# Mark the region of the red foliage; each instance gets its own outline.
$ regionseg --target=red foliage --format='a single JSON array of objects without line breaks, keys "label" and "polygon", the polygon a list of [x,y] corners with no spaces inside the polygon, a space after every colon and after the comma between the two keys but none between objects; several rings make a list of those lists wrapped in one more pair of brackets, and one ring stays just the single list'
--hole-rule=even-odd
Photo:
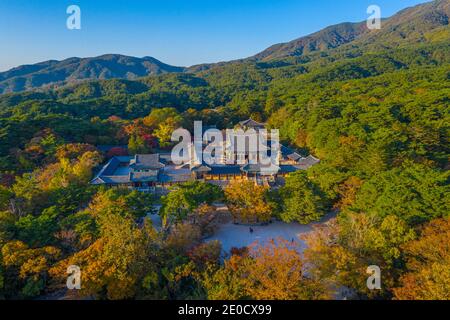
[{"label": "red foliage", "polygon": [[128,155],[128,151],[126,149],[119,147],[112,147],[107,153],[107,158],[111,158],[115,156],[126,156]]},{"label": "red foliage", "polygon": [[158,143],[157,142],[157,138],[155,137],[151,134],[143,134],[142,137],[144,140],[147,146],[151,148],[156,148]]},{"label": "red foliage", "polygon": [[108,120],[108,121],[113,122],[117,122],[122,120],[119,116],[113,115],[109,117]]},{"label": "red foliage", "polygon": [[239,248],[235,247],[232,247],[230,251],[231,255],[243,257],[248,255],[249,254],[249,250],[248,247],[243,247]]},{"label": "red foliage", "polygon": [[14,183],[15,181],[15,177],[13,174],[7,173],[2,173],[4,174],[0,174],[0,185],[7,187],[11,187]]}]

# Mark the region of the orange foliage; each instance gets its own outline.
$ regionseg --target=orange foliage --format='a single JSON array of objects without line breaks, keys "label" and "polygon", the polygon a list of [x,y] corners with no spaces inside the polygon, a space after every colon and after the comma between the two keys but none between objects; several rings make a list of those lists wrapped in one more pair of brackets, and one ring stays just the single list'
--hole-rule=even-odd
[{"label": "orange foliage", "polygon": [[357,177],[353,176],[351,176],[339,186],[339,190],[340,198],[339,202],[334,206],[337,208],[342,209],[351,206],[354,202],[356,200],[356,196],[358,191],[361,187],[364,181]]},{"label": "orange foliage", "polygon": [[403,275],[400,280],[402,286],[393,290],[396,298],[402,300],[450,300],[450,218],[446,219],[437,219],[432,221],[423,228],[421,236],[418,240],[411,241],[404,245],[404,253],[406,257],[409,272]]},{"label": "orange foliage", "polygon": [[265,198],[265,195],[268,189],[267,187],[257,185],[252,181],[244,181],[240,182],[235,182],[230,184],[225,190],[226,201],[230,210],[234,217],[246,222],[260,222],[269,220],[272,212],[272,208]]}]

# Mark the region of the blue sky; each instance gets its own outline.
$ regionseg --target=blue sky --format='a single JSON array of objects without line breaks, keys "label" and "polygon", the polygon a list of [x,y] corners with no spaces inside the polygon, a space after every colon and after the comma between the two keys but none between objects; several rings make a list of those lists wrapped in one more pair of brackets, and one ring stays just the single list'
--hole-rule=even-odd
[{"label": "blue sky", "polygon": [[[369,5],[376,4],[381,7],[383,17],[387,17],[404,8],[425,2],[425,0],[226,0],[33,0],[0,0],[0,71],[22,64],[28,64],[51,59],[62,59],[75,56],[80,57],[96,56],[107,53],[117,53],[136,56],[151,56],[173,65],[187,66],[202,63],[230,60],[250,56],[275,43],[284,42],[309,34],[329,25],[347,21],[364,21],[367,17],[366,10]],[[71,4],[79,5],[82,13],[82,30],[67,30],[66,25],[67,16],[66,9]]]}]

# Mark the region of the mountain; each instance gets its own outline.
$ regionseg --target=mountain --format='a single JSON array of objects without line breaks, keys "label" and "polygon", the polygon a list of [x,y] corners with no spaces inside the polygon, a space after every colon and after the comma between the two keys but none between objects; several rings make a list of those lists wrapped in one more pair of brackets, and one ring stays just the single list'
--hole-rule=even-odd
[{"label": "mountain", "polygon": [[240,59],[232,61],[197,65],[187,68],[187,72],[195,73],[205,71],[213,68],[226,66],[231,63],[260,62],[286,58],[288,57],[301,56],[316,52],[326,51],[351,42],[358,38],[369,31],[364,23],[341,23],[341,24],[330,26],[322,30],[307,36],[299,38],[289,42],[285,43],[276,44],[253,56],[244,59]]},{"label": "mountain", "polygon": [[428,43],[450,39],[450,34],[448,29],[450,13],[450,0],[438,0],[402,10],[387,20],[383,21],[382,28],[366,34],[351,44],[353,45],[372,50],[376,49],[393,48],[406,45],[409,46],[415,43]]},{"label": "mountain", "polygon": [[[450,14],[450,0],[437,0],[402,10],[391,17],[383,20],[381,30],[368,30],[366,22],[352,23],[343,23],[328,27],[310,35],[289,42],[274,45],[251,57],[233,61],[198,65],[187,68],[170,66],[150,57],[138,58],[111,54],[93,58],[71,58],[61,61],[52,60],[32,65],[21,66],[0,74],[0,93],[15,92],[45,87],[57,87],[75,83],[85,80],[99,80],[115,78],[130,80],[151,75],[186,72],[196,74],[200,74],[212,69],[216,74],[225,71],[231,73],[236,66],[244,63],[264,63],[271,61],[272,65],[278,65],[272,62],[295,57],[317,57],[319,53],[353,56],[356,49],[356,56],[363,52],[382,51],[386,49],[410,45],[415,43],[422,44],[446,41],[450,38],[450,32],[448,27]],[[280,62],[278,66],[284,66]]]},{"label": "mountain", "polygon": [[411,42],[425,42],[433,40],[433,35],[439,34],[439,38],[444,38],[449,35],[447,30],[441,29],[449,25],[450,7],[450,0],[438,0],[402,10],[393,16],[387,19],[383,19],[381,30],[369,30],[366,25],[366,22],[354,23],[344,23],[328,27],[316,33],[285,43],[275,45],[246,60],[264,61],[289,57],[292,56],[301,56],[320,51],[327,51],[348,44],[361,47],[368,46],[375,43],[384,47],[391,47],[403,44],[411,44]]},{"label": "mountain", "polygon": [[287,43],[283,43],[274,45],[252,57],[248,60],[265,61],[292,56],[300,56],[317,51],[324,51],[338,47],[342,45],[353,41],[369,31],[367,28],[365,23],[344,23],[332,26],[331,26],[324,29],[311,35],[294,40]]},{"label": "mountain", "polygon": [[5,72],[0,73],[0,93],[14,92],[49,86],[55,87],[73,83],[85,80],[99,80],[117,78],[132,80],[144,76],[178,72],[183,72],[185,68],[165,64],[155,58],[149,57],[139,58],[113,54],[108,54],[97,57],[87,58],[69,58],[61,61],[51,60],[32,65],[26,65],[17,67]]},{"label": "mountain", "polygon": [[346,51],[350,48],[358,48],[364,50],[383,49],[416,43],[424,43],[444,40],[450,38],[448,26],[450,14],[450,0],[437,0],[405,9],[390,17],[383,20],[381,30],[369,30],[366,25],[366,21],[355,23],[347,22],[331,26],[310,35],[285,43],[276,44],[253,56],[243,59],[227,62],[222,62],[214,64],[205,64],[193,66],[186,70],[193,72],[199,72],[218,67],[222,67],[229,63],[252,62],[264,62],[272,60],[279,60],[291,57],[299,57],[322,52],[328,52],[334,49]]}]

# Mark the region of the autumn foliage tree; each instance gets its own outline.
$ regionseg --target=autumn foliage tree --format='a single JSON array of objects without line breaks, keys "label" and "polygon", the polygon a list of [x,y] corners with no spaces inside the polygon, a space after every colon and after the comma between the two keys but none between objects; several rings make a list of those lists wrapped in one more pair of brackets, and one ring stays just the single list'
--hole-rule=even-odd
[{"label": "autumn foliage tree", "polygon": [[61,159],[68,159],[72,160],[78,158],[87,152],[93,152],[97,151],[95,147],[89,144],[77,143],[72,143],[68,144],[65,144],[58,147],[56,151],[56,158],[60,160]]},{"label": "autumn foliage tree", "polygon": [[200,221],[202,217],[210,216],[206,213],[212,213],[212,211],[208,211],[210,208],[203,213],[197,210],[200,206],[207,205],[204,209],[208,208],[214,201],[222,200],[223,196],[223,192],[221,188],[217,186],[203,182],[195,181],[178,185],[172,188],[171,192],[167,195],[161,198],[162,206],[160,214],[166,227],[173,223],[184,221],[189,218],[194,220],[196,216]]},{"label": "autumn foliage tree", "polygon": [[156,266],[148,262],[152,255],[153,231],[147,227],[139,228],[128,218],[117,215],[109,215],[102,218],[101,227],[101,235],[91,246],[58,263],[59,264],[50,270],[54,284],[64,283],[67,266],[76,265],[80,267],[83,277],[83,284],[80,296],[93,296],[98,298],[119,299],[131,298],[135,296],[143,277]]},{"label": "autumn foliage tree", "polygon": [[222,220],[223,221],[225,218],[223,213],[219,212],[215,206],[206,204],[203,204],[188,214],[187,220],[192,224],[197,225],[200,229],[201,233],[203,237],[213,235]]},{"label": "autumn foliage tree", "polygon": [[336,208],[341,209],[346,208],[350,206],[355,202],[357,194],[363,183],[361,179],[355,176],[352,176],[347,179],[341,184],[340,184],[338,188],[338,192],[340,197],[338,202],[335,205]]},{"label": "autumn foliage tree", "polygon": [[[415,238],[415,232],[403,221],[393,215],[382,218],[375,216],[361,214],[347,213],[323,225],[315,226],[314,231],[303,236],[307,246],[304,253],[308,266],[308,272],[318,278],[328,281],[335,288],[345,287],[353,289],[349,297],[356,298],[371,298],[390,297],[392,294],[391,290],[396,282],[398,267],[401,263],[402,255],[400,246]],[[366,283],[367,277],[367,266],[378,265],[383,271],[383,284],[381,290],[369,290]]]},{"label": "autumn foliage tree", "polygon": [[170,146],[172,132],[181,126],[183,118],[181,116],[175,108],[160,108],[162,109],[155,108],[148,116],[143,119],[143,123],[152,130],[154,136],[158,138],[159,143],[161,147],[165,147]]},{"label": "autumn foliage tree", "polygon": [[228,185],[225,190],[226,203],[234,218],[244,222],[248,222],[252,223],[268,221],[271,217],[272,213],[272,207],[268,199],[268,187],[260,186],[251,181],[242,181],[240,182],[235,182]]},{"label": "autumn foliage tree", "polygon": [[115,156],[126,156],[128,155],[128,151],[124,148],[120,147],[113,147],[107,152],[106,156],[107,158],[111,158]]},{"label": "autumn foliage tree", "polygon": [[[21,241],[10,241],[2,247],[0,256],[2,259],[1,263],[4,269],[1,275],[5,293],[11,298],[28,298],[36,296],[42,293],[48,284],[49,278],[49,270],[53,264],[61,258],[61,251],[55,247],[49,246],[38,248],[31,248]],[[10,296],[17,292],[19,296]]]},{"label": "autumn foliage tree", "polygon": [[295,244],[278,238],[265,244],[254,243],[249,251],[241,255],[233,255],[225,262],[223,267],[209,275],[206,275],[203,281],[209,299],[222,299],[226,300],[241,299],[274,300],[294,300],[325,299],[330,297],[327,289],[321,281],[311,278],[304,273],[305,267],[304,261],[299,253]]},{"label": "autumn foliage tree", "polygon": [[401,285],[394,289],[394,295],[396,299],[405,300],[450,300],[450,218],[445,219],[436,219],[424,226],[419,239],[408,242],[403,246],[404,253],[407,265],[407,272],[401,276],[400,281]]}]

